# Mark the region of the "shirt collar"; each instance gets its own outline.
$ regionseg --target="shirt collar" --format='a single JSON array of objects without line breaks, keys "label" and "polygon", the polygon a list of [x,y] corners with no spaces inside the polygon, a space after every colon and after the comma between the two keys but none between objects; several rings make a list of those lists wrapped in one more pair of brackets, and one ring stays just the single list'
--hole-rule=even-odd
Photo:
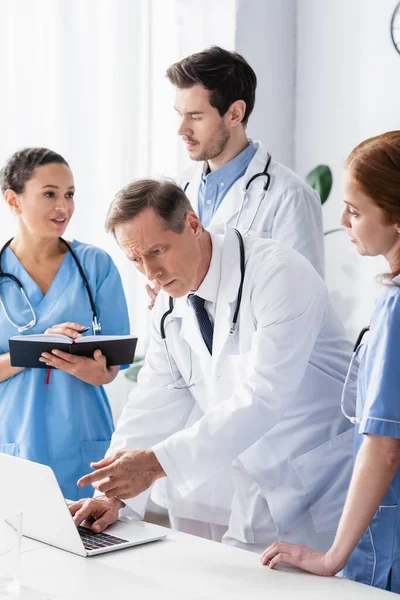
[{"label": "shirt collar", "polygon": [[245,149],[226,164],[212,172],[210,172],[208,163],[206,160],[203,164],[203,171],[201,177],[203,183],[207,182],[211,183],[212,182],[216,185],[224,184],[224,186],[228,186],[237,179],[237,172],[241,172],[246,169],[254,154],[255,145],[253,141],[249,139],[249,144]]},{"label": "shirt collar", "polygon": [[211,234],[212,252],[210,264],[208,271],[204,279],[195,293],[202,298],[210,302],[216,303],[218,294],[218,290],[221,276],[221,265],[222,255],[223,237],[219,235]]}]

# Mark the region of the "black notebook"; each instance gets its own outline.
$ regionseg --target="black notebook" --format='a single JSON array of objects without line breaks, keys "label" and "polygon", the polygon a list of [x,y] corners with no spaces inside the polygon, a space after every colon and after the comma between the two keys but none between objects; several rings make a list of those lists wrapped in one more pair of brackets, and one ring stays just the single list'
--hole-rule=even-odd
[{"label": "black notebook", "polygon": [[122,336],[108,336],[104,335],[90,336],[84,336],[74,340],[64,335],[48,334],[41,335],[30,335],[14,336],[9,339],[9,345],[11,366],[16,366],[32,368],[49,368],[45,363],[38,361],[43,352],[50,352],[54,349],[58,349],[76,355],[81,356],[92,357],[96,349],[100,349],[107,360],[107,366],[132,364],[137,342],[137,338],[128,335]]}]

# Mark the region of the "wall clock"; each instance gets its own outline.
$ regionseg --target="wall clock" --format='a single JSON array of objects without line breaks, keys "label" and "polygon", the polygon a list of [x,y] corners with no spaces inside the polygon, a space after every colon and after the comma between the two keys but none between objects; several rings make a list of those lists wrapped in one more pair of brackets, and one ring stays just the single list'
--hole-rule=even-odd
[{"label": "wall clock", "polygon": [[393,13],[390,26],[391,38],[396,51],[400,54],[400,3],[398,3]]}]

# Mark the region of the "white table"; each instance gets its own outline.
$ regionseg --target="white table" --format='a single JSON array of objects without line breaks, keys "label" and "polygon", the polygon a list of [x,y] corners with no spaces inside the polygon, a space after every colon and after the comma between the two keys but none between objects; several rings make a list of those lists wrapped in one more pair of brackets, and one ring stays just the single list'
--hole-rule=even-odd
[{"label": "white table", "polygon": [[321,600],[387,600],[399,597],[395,594],[337,578],[321,578],[288,568],[270,570],[260,565],[258,555],[167,529],[168,539],[89,558],[84,558],[23,538],[21,578],[23,586],[22,600],[149,600],[205,600],[214,599],[251,600],[255,599],[272,600],[316,599]]}]

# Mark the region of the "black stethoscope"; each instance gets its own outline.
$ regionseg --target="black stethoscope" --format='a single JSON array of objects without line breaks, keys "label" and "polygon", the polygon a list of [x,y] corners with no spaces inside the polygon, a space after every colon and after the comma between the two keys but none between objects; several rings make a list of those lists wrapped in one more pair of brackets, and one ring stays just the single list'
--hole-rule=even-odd
[{"label": "black stethoscope", "polygon": [[[93,315],[92,328],[93,326],[93,334],[101,333],[101,325],[98,321],[98,317],[95,305],[88,281],[81,265],[74,251],[68,243],[67,241],[60,237],[59,240],[64,243],[68,250],[71,254],[79,272],[86,289]],[[9,273],[3,272],[1,264],[3,254],[14,238],[12,238],[5,243],[0,252],[0,278],[7,278],[11,280],[16,284],[30,308],[34,317],[28,325],[23,327],[19,327],[12,323],[12,325],[16,326],[20,332],[33,327],[36,323],[36,318],[35,313],[21,283],[17,277]],[[7,317],[6,310],[5,313]]]},{"label": "black stethoscope", "polygon": [[353,424],[359,424],[362,420],[355,415],[353,416],[347,413],[345,405],[346,398],[346,394],[353,368],[354,363],[358,356],[359,351],[362,345],[362,342],[365,334],[369,332],[370,327],[364,327],[361,331],[357,339],[353,349],[353,354],[348,369],[343,387],[341,398],[341,410],[343,415]]},{"label": "black stethoscope", "polygon": [[[169,367],[174,383],[171,387],[174,389],[187,389],[195,385],[195,382],[191,382],[192,376],[192,356],[190,350],[190,371],[188,381],[188,383],[183,385],[178,382],[175,376],[166,338],[166,331],[165,322],[168,316],[173,312],[174,306],[174,301],[172,297],[169,297],[169,308],[162,316],[160,322],[160,334],[164,346]],[[240,310],[245,274],[245,252],[242,234],[236,229],[234,229],[238,239],[240,254],[240,268],[241,276],[238,291],[235,311],[233,316],[229,333],[230,336],[234,334],[236,330],[238,316]]]},{"label": "black stethoscope", "polygon": [[[257,173],[253,175],[245,185],[243,192],[243,196],[241,204],[235,223],[234,228],[238,228],[240,218],[245,204],[248,198],[249,190],[254,181],[261,177],[266,179],[265,180],[259,202],[250,223],[247,228],[243,233],[245,236],[251,229],[255,220],[261,205],[270,186],[271,179],[270,175],[268,171],[272,158],[270,153],[267,153],[267,160],[263,171]],[[185,193],[191,181],[187,181],[183,189]]]}]

